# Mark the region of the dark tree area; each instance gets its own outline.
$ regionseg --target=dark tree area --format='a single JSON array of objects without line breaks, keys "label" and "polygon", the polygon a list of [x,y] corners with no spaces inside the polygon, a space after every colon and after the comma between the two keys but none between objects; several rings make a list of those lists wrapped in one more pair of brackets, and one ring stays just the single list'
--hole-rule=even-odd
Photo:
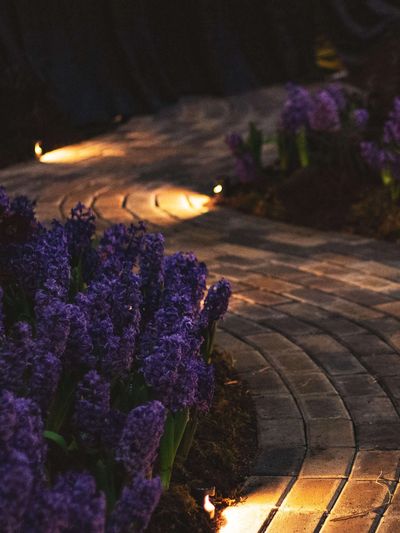
[{"label": "dark tree area", "polygon": [[0,84],[2,139],[0,147],[0,164],[31,156],[33,142],[39,138],[55,145],[98,131],[99,127],[111,124],[116,115],[128,116],[154,111],[186,94],[229,94],[263,85],[291,80],[304,81],[319,78],[315,63],[315,44],[317,33],[323,29],[349,65],[359,65],[366,47],[372,45],[399,14],[393,2],[374,0],[368,2],[332,0],[322,3],[311,0],[254,0],[247,2],[236,0],[175,0],[167,2],[156,0],[91,0],[84,2],[77,0],[60,1],[3,0],[0,16]]}]

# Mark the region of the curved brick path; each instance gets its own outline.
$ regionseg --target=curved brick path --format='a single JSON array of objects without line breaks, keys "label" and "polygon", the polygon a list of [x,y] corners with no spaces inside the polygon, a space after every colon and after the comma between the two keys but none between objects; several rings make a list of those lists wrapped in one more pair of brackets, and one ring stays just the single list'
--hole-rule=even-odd
[{"label": "curved brick path", "polygon": [[238,370],[249,383],[258,412],[259,454],[247,487],[248,500],[227,512],[229,528],[225,531],[283,533],[318,532],[396,533],[400,531],[400,490],[399,481],[400,431],[400,254],[397,246],[367,239],[310,230],[246,216],[224,209],[207,211],[202,198],[181,187],[193,183],[199,191],[206,191],[211,177],[229,169],[230,163],[222,139],[227,130],[244,130],[249,119],[256,118],[266,131],[272,131],[283,90],[274,88],[224,100],[192,98],[156,116],[135,118],[112,133],[57,154],[64,162],[23,164],[0,172],[0,181],[12,192],[24,192],[38,197],[40,218],[63,217],[78,199],[93,207],[104,225],[117,221],[129,222],[143,217],[166,233],[169,249],[193,249],[210,267],[211,279],[224,275],[233,281],[235,291],[231,308],[219,334],[219,342],[232,352]]}]

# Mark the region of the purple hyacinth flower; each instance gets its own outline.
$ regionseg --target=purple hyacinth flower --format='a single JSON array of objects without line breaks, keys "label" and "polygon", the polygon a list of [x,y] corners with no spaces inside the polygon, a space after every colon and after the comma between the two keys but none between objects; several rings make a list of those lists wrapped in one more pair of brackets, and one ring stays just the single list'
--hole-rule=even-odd
[{"label": "purple hyacinth flower", "polygon": [[96,230],[95,217],[94,213],[90,208],[86,208],[80,201],[75,207],[71,209],[71,215],[65,224],[65,232],[67,237],[68,247],[71,256],[75,262],[80,259],[88,248],[91,247],[91,243]]},{"label": "purple hyacinth flower", "polygon": [[53,399],[53,398],[57,389],[61,374],[62,367],[61,362],[58,357],[53,354],[48,352],[44,352],[39,348],[38,352],[33,356],[32,363],[32,368],[29,385],[30,398],[34,399],[40,406],[44,414]]},{"label": "purple hyacinth flower", "polygon": [[31,362],[34,346],[31,329],[29,325],[23,322],[19,322],[14,325],[9,337],[6,337],[0,345],[0,390],[6,389],[12,392],[22,392],[24,388],[24,375]]},{"label": "purple hyacinth flower", "polygon": [[4,390],[0,395],[0,449],[5,449],[9,442],[12,438],[14,434],[15,428],[17,421],[17,416],[14,395],[8,391]]},{"label": "purple hyacinth flower", "polygon": [[314,96],[313,105],[308,113],[309,123],[312,130],[322,132],[334,132],[340,130],[341,124],[337,105],[332,96],[325,90],[320,91]]},{"label": "purple hyacinth flower", "polygon": [[112,226],[105,231],[99,243],[98,251],[102,264],[102,271],[110,271],[114,273],[118,273],[122,270],[130,271],[137,263],[146,229],[142,221],[137,225],[132,224],[128,226],[121,224],[117,224]]},{"label": "purple hyacinth flower", "polygon": [[353,122],[358,129],[365,129],[369,119],[369,113],[367,109],[359,108],[361,109],[355,109],[352,114],[352,118]]},{"label": "purple hyacinth flower", "polygon": [[308,114],[312,106],[312,100],[309,91],[299,86],[292,84],[288,84],[287,87],[288,95],[283,107],[280,120],[280,129],[289,134],[296,134],[303,128],[308,127]]},{"label": "purple hyacinth flower", "polygon": [[50,295],[44,291],[38,290],[35,296],[35,312],[37,328],[36,336],[42,347],[46,351],[53,353],[59,357],[63,356],[65,351],[70,331],[70,305]]},{"label": "purple hyacinth flower", "polygon": [[13,450],[6,452],[2,449],[0,452],[0,531],[6,533],[14,533],[20,531],[24,515],[29,505],[31,493],[33,485],[33,475],[27,458],[23,453]]},{"label": "purple hyacinth flower", "polygon": [[0,216],[1,216],[9,211],[10,207],[10,201],[9,197],[6,192],[4,187],[0,186]]},{"label": "purple hyacinth flower", "polygon": [[333,83],[326,86],[325,91],[328,92],[335,102],[338,110],[341,112],[346,108],[347,104],[346,95],[344,89],[341,85],[336,83]]},{"label": "purple hyacinth flower", "polygon": [[35,495],[24,522],[23,533],[52,533],[65,531],[71,533],[104,533],[105,529],[106,504],[104,494],[97,494],[95,480],[88,474],[70,472],[57,478],[53,487],[48,489],[42,488]]},{"label": "purple hyacinth flower", "polygon": [[130,531],[137,533],[142,533],[147,527],[150,521],[152,514],[157,506],[162,493],[162,488],[160,478],[146,479],[141,476],[137,476],[130,485],[124,488],[112,514],[107,529],[107,533],[127,533]]},{"label": "purple hyacinth flower", "polygon": [[389,118],[386,122],[384,126],[384,131],[383,140],[385,144],[389,144],[400,145],[400,97],[396,97],[394,101],[393,108],[389,115]]},{"label": "purple hyacinth flower", "polygon": [[147,474],[151,469],[156,458],[161,436],[163,435],[166,416],[166,411],[164,406],[158,401],[154,401],[141,405],[131,410],[126,419],[125,426],[115,453],[116,460],[124,464],[124,466],[131,475],[140,473]]},{"label": "purple hyacinth flower", "polygon": [[361,155],[368,165],[377,170],[380,170],[384,158],[384,154],[382,150],[380,150],[376,143],[368,141],[364,141],[360,143]]},{"label": "purple hyacinth flower", "polygon": [[95,446],[99,444],[103,430],[104,421],[108,417],[110,409],[110,384],[103,379],[94,369],[87,373],[77,387],[75,407],[75,423],[79,431],[82,442],[90,446]]},{"label": "purple hyacinth flower", "polygon": [[222,279],[210,287],[204,302],[204,306],[201,315],[201,321],[204,327],[205,327],[222,318],[228,309],[229,301],[232,292],[231,285],[228,280]]},{"label": "purple hyacinth flower", "polygon": [[197,361],[198,368],[197,369],[198,380],[196,402],[197,409],[201,412],[208,412],[211,406],[212,401],[214,394],[215,384],[214,367],[211,365],[206,363],[202,358]]},{"label": "purple hyacinth flower", "polygon": [[143,297],[144,315],[148,317],[152,316],[158,307],[160,303],[162,288],[164,281],[164,237],[160,234],[150,234],[143,237],[142,248],[139,260],[140,267],[141,287]]}]

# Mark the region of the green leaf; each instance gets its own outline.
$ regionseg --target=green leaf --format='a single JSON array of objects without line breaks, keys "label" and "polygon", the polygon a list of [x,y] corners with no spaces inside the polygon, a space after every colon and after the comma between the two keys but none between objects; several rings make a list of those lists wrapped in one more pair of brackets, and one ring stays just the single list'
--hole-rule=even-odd
[{"label": "green leaf", "polygon": [[66,453],[68,453],[68,447],[66,442],[63,436],[53,431],[45,430],[43,434],[45,438],[55,443]]},{"label": "green leaf", "polygon": [[263,136],[261,130],[258,129],[253,122],[249,122],[249,133],[246,142],[246,144],[254,158],[254,159],[259,166],[261,166],[261,155],[263,140]]}]

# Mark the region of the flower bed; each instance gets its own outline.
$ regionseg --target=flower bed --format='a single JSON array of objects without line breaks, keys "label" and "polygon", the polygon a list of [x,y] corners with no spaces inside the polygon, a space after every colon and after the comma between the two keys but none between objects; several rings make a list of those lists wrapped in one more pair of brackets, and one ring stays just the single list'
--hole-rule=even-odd
[{"label": "flower bed", "polygon": [[[226,141],[233,155],[235,164],[235,177],[222,180],[222,194],[217,198],[221,202],[255,214],[325,229],[343,230],[387,238],[397,239],[400,235],[400,97],[394,100],[392,109],[383,123],[379,118],[383,110],[375,108],[372,98],[367,99],[357,92],[350,92],[338,84],[329,85],[313,93],[302,87],[289,84],[287,98],[282,107],[280,120],[274,138],[266,139],[253,123],[246,139],[235,133],[228,135]],[[268,143],[275,143],[278,156],[276,162],[267,166],[262,164],[262,147]]]},{"label": "flower bed", "polygon": [[50,228],[45,228],[36,220],[32,203],[24,197],[9,199],[4,190],[0,190],[0,530],[6,532],[137,532],[145,530],[163,491],[168,489],[176,458],[183,463],[191,448],[198,420],[210,409],[214,390],[213,341],[216,324],[226,311],[230,294],[229,282],[222,280],[206,291],[207,268],[193,254],[177,253],[165,257],[163,235],[146,233],[143,224],[111,226],[100,238],[95,237],[95,220],[91,211],[79,204],[64,225],[54,221]]}]

